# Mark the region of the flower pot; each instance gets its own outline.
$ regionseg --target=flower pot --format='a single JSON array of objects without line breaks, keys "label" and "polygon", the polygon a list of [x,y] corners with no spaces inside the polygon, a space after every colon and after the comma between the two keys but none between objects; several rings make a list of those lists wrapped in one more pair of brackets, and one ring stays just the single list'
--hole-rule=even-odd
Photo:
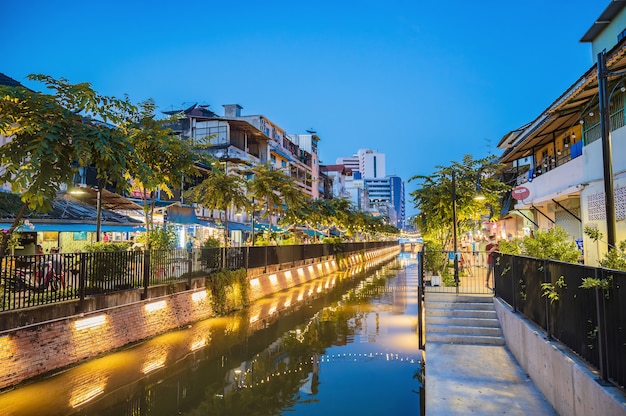
[{"label": "flower pot", "polygon": [[441,286],[441,276],[439,275],[432,275],[430,280],[431,282],[431,286]]}]

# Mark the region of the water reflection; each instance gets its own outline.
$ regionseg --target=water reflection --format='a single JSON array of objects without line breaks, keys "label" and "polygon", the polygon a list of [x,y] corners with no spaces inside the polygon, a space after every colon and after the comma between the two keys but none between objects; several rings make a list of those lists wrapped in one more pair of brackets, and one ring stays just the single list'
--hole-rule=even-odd
[{"label": "water reflection", "polygon": [[416,268],[414,259],[402,259],[384,263],[371,263],[306,284],[257,302],[245,311],[232,316],[202,321],[181,330],[168,333],[131,348],[89,362],[58,375],[0,395],[0,415],[65,414],[88,415],[272,415],[295,412],[299,414],[419,414],[420,363],[416,332],[417,318]]}]

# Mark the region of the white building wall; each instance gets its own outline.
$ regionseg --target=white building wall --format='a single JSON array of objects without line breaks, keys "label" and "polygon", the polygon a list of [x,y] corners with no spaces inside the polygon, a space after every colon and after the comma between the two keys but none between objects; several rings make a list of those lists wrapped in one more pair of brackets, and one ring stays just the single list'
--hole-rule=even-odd
[{"label": "white building wall", "polygon": [[[582,221],[585,226],[596,228],[602,233],[605,242],[607,234],[604,183],[602,147],[602,140],[597,140],[583,148],[584,167],[584,180],[586,184],[581,194]],[[616,244],[626,239],[626,127],[611,132],[612,152],[612,161],[614,176],[614,194],[616,217]],[[606,250],[606,244],[597,244],[584,235],[585,257],[585,264],[596,265],[598,258],[602,258]]]},{"label": "white building wall", "polygon": [[538,176],[531,181],[525,183],[522,185],[530,190],[530,196],[526,199],[515,204],[515,208],[518,209],[532,205],[541,205],[545,202],[558,197],[569,194],[577,190],[572,188],[581,188],[581,184],[585,182],[583,167],[583,155],[576,158],[542,175]]},{"label": "white building wall", "polygon": [[345,157],[337,158],[336,160],[336,164],[344,165],[347,168],[353,171],[359,171],[359,161],[358,157],[355,155],[352,157]]},{"label": "white building wall", "polygon": [[359,170],[361,173],[363,178],[383,178],[386,176],[385,167],[385,155],[376,151],[368,149],[360,149],[358,152],[359,166]]},{"label": "white building wall", "polygon": [[592,61],[597,63],[597,57],[598,53],[605,49],[608,51],[616,45],[618,41],[617,37],[626,27],[626,9],[623,9],[611,22],[607,27],[592,43]]}]

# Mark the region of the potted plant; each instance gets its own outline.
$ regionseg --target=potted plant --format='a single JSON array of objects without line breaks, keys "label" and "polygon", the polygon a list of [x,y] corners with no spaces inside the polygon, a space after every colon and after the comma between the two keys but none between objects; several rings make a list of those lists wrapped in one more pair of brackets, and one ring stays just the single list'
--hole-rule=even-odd
[{"label": "potted plant", "polygon": [[431,286],[440,286],[444,269],[447,264],[447,254],[443,249],[443,244],[441,243],[430,240],[425,240],[424,245],[424,269],[430,276]]}]

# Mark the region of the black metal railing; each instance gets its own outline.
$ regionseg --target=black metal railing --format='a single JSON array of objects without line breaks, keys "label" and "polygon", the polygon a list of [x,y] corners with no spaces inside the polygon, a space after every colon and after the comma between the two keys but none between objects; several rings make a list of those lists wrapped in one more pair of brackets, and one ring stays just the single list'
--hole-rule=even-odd
[{"label": "black metal railing", "polygon": [[493,279],[492,275],[487,286],[487,277],[489,268],[488,261],[488,253],[484,251],[457,251],[458,281],[455,280],[454,265],[454,253],[451,251],[440,251],[424,250],[423,257],[425,261],[425,269],[432,268],[434,264],[435,270],[425,270],[425,274],[424,278],[429,292],[439,292],[469,294],[492,294]]},{"label": "black metal railing", "polygon": [[339,255],[397,245],[397,241],[381,242],[246,247],[178,249],[174,250],[124,251],[12,256],[6,256],[0,260],[0,312],[13,310],[70,300],[83,299],[88,296],[96,296],[133,289],[143,288],[145,296],[151,286],[188,281],[195,276],[205,276],[218,269],[265,268],[277,264],[282,264],[334,255]]},{"label": "black metal railing", "polygon": [[417,298],[418,306],[418,345],[420,350],[425,350],[426,341],[425,334],[425,300],[424,295],[425,291],[424,280],[424,269],[423,265],[424,261],[424,249],[423,246],[418,255],[418,300]]},{"label": "black metal railing", "polygon": [[[624,388],[626,381],[626,272],[596,268],[575,264],[517,256],[496,254],[495,271],[496,295],[509,304],[515,311],[523,314],[543,329],[546,335],[560,342],[598,370],[602,379]],[[600,282],[606,282],[606,287],[582,288],[583,281],[588,278],[593,278]]]}]

